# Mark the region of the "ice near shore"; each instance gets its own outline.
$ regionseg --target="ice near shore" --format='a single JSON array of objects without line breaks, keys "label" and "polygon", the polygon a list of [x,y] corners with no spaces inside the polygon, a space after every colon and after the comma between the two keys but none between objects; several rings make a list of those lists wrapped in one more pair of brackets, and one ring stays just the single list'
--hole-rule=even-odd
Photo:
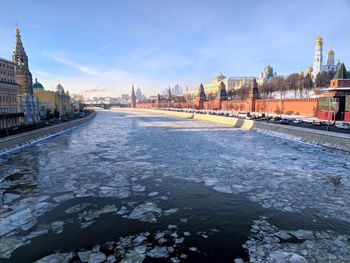
[{"label": "ice near shore", "polygon": [[[103,216],[111,215],[125,219],[155,225],[163,220],[170,220],[179,215],[177,222],[185,225],[193,222],[189,215],[182,216],[183,208],[174,205],[175,196],[158,186],[170,179],[203,185],[209,190],[231,195],[243,194],[251,201],[265,208],[286,212],[302,213],[310,211],[322,219],[329,218],[350,224],[350,178],[348,174],[350,166],[350,156],[343,153],[253,132],[234,131],[189,121],[178,122],[164,121],[161,128],[157,128],[148,133],[136,125],[133,129],[121,122],[119,128],[111,121],[106,129],[84,130],[62,135],[26,148],[19,152],[3,155],[0,161],[0,181],[2,201],[0,212],[0,258],[9,258],[16,249],[30,244],[36,237],[46,235],[61,235],[75,223],[82,229],[88,229]],[[252,251],[274,246],[265,257],[274,260],[299,260],[303,257],[310,262],[322,262],[328,246],[339,251],[339,259],[346,259],[347,254],[339,247],[349,245],[341,233],[298,229],[294,230],[277,230],[272,233],[261,230],[266,237],[272,239],[265,243],[245,243],[253,258],[259,254]],[[197,236],[204,240],[211,238],[209,231],[199,234],[189,229],[183,232],[170,229],[151,246],[146,243],[153,241],[142,240],[147,236],[135,237],[135,245],[132,238],[130,247],[120,246],[124,253],[117,260],[140,260],[151,255],[165,255],[165,246],[172,261],[181,260],[181,254],[171,253],[168,248],[186,244],[186,238]],[[64,215],[44,223],[38,223],[39,218],[61,207]],[[96,204],[85,201],[89,197],[108,200],[109,204]],[[290,237],[300,239],[302,245],[292,244],[274,241],[278,239],[288,241]],[[302,250],[309,246],[313,247],[316,261],[311,260],[311,254],[304,255]],[[58,253],[56,258],[70,258],[71,253]],[[194,243],[188,249],[193,252],[199,250]],[[108,134],[108,129],[115,129],[118,133]],[[260,227],[256,221],[252,227]],[[249,240],[257,240],[253,235]]]}]

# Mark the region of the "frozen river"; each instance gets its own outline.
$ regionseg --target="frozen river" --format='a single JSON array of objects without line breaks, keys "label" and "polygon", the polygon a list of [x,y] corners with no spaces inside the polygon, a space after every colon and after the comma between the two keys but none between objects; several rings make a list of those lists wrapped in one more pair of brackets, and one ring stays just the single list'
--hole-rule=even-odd
[{"label": "frozen river", "polygon": [[127,113],[102,111],[91,123],[47,140],[0,157],[0,192],[1,196],[0,223],[0,262],[241,262],[350,262],[350,155],[343,152],[314,146],[285,138],[274,137],[254,131],[245,131],[202,122],[138,113]]}]

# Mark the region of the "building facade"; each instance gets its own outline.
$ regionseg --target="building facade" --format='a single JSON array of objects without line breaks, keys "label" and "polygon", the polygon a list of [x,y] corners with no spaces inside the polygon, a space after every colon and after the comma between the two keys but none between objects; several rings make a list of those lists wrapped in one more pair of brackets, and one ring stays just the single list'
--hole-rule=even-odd
[{"label": "building facade", "polygon": [[15,127],[21,125],[23,121],[23,114],[19,113],[18,100],[18,94],[19,88],[16,82],[15,75],[15,64],[8,60],[0,58],[0,130]]},{"label": "building facade", "polygon": [[45,90],[42,84],[36,80],[33,85],[33,90],[35,97],[37,97],[39,102],[40,116],[44,120],[48,114],[54,114],[56,110],[60,116],[65,116],[71,113],[72,111],[71,103],[71,99],[68,92],[65,92],[63,87],[59,82],[56,87],[56,91]]},{"label": "building facade", "polygon": [[227,83],[227,89],[228,91],[233,90],[238,90],[242,88],[247,88],[251,86],[253,81],[254,77],[229,77]]}]

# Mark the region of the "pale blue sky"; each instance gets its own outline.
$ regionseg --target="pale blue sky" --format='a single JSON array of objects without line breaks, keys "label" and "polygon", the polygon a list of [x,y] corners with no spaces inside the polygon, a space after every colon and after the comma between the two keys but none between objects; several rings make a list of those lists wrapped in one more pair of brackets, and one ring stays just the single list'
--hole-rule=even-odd
[{"label": "pale blue sky", "polygon": [[336,59],[350,64],[350,0],[319,0],[315,1],[297,0],[292,1],[234,0],[199,1],[185,0],[168,1],[154,0],[54,0],[50,1],[42,0],[21,1],[13,0],[0,0],[0,57],[10,58],[15,38],[15,27],[17,22],[20,26],[23,42],[28,55],[32,73],[46,88],[52,89],[59,79],[63,86],[72,92],[84,91],[84,96],[117,96],[123,93],[129,93],[131,84],[138,86],[148,95],[157,93],[168,86],[178,83],[183,86],[197,87],[201,82],[206,83],[221,71],[227,76],[257,76],[266,64],[271,64],[279,74],[288,74],[302,70],[312,64],[315,37],[320,32],[324,40],[324,54],[330,47],[336,51]]}]

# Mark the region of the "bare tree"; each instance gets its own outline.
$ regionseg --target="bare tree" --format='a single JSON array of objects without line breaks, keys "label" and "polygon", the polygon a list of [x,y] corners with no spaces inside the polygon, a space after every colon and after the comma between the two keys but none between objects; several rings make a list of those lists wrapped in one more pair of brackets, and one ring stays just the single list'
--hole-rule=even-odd
[{"label": "bare tree", "polygon": [[299,83],[300,74],[296,73],[294,73],[290,75],[287,78],[287,83],[289,83],[290,87],[294,92],[295,96],[296,99],[297,97],[297,93],[299,89],[298,85]]},{"label": "bare tree", "polygon": [[287,83],[286,79],[282,76],[278,76],[272,79],[271,80],[271,84],[273,85],[274,89],[280,93],[280,98],[284,98],[282,97],[286,95],[285,94],[287,89]]},{"label": "bare tree", "polygon": [[314,88],[314,84],[310,74],[307,74],[304,79],[304,89],[305,87],[306,91],[309,91],[313,89]]},{"label": "bare tree", "polygon": [[303,92],[305,88],[305,77],[303,75],[299,75],[298,80],[297,86],[298,86],[299,93],[299,97],[302,98],[303,96]]}]

